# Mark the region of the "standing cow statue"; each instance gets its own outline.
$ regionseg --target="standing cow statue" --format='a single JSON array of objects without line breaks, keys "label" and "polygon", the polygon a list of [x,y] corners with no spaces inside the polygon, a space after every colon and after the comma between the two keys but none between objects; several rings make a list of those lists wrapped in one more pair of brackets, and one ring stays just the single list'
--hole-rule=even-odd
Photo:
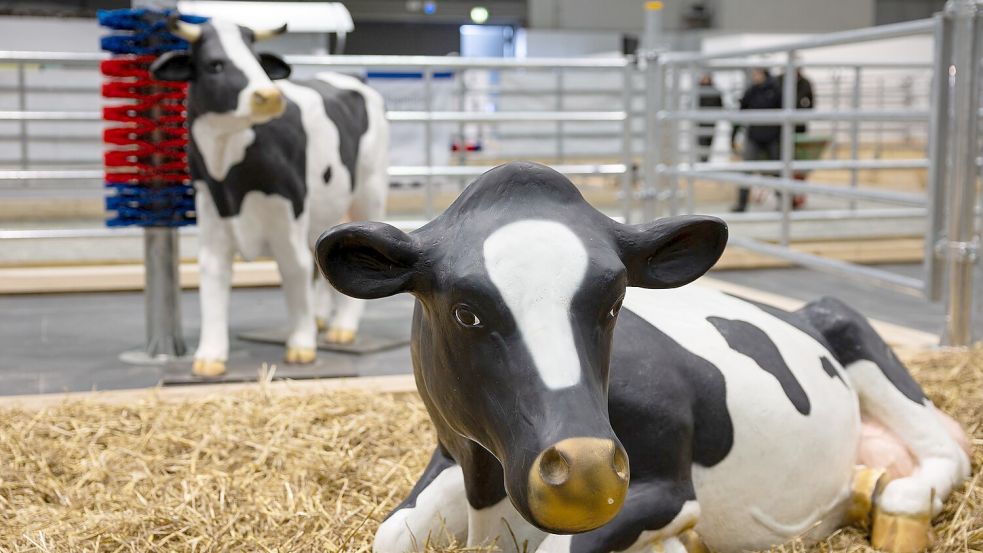
[{"label": "standing cow statue", "polygon": [[[483,174],[442,215],[410,235],[378,222],[352,222],[322,234],[314,251],[321,270],[341,292],[360,298],[379,298],[407,291],[415,296],[411,349],[417,387],[434,423],[439,443],[420,481],[375,534],[376,553],[416,551],[448,534],[473,546],[495,541],[503,551],[558,553],[673,552],[713,550],[731,552],[770,547],[796,537],[819,540],[846,523],[871,524],[873,545],[893,553],[925,549],[932,519],[949,493],[969,475],[968,442],[958,425],[936,409],[866,320],[840,301],[825,298],[794,312],[782,311],[688,283],[705,273],[720,257],[728,237],[725,223],[712,217],[673,217],[634,227],[616,222],[591,207],[565,176],[537,163],[509,163]],[[877,448],[864,442],[870,434],[879,437]]]},{"label": "standing cow statue", "polygon": [[156,79],[189,82],[188,117],[191,137],[190,168],[197,192],[196,206],[199,225],[202,327],[192,371],[204,377],[223,374],[228,354],[228,308],[233,257],[237,252],[249,260],[269,249],[278,264],[288,304],[288,331],[285,360],[292,363],[312,363],[316,356],[317,322],[325,322],[328,342],[347,343],[354,340],[364,305],[360,300],[335,294],[321,277],[315,281],[311,250],[316,234],[312,231],[339,223],[348,213],[353,220],[382,218],[388,189],[388,128],[381,96],[356,78],[327,72],[307,81],[287,81],[291,68],[276,55],[254,52],[253,43],[285,32],[286,26],[262,32],[217,19],[198,25],[182,22],[175,16],[169,20],[170,31],[190,42],[190,51],[166,53],[153,64],[151,71]]}]

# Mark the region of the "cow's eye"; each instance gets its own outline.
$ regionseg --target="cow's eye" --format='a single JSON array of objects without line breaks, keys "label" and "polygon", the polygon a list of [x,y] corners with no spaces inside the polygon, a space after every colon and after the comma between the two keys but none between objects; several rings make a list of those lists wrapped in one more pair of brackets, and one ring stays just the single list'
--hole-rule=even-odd
[{"label": "cow's eye", "polygon": [[622,307],[623,299],[622,297],[616,301],[612,307],[609,312],[609,317],[613,319],[617,317]]},{"label": "cow's eye", "polygon": [[208,67],[209,72],[214,73],[218,73],[222,72],[224,68],[224,62],[217,60],[209,63],[207,67]]},{"label": "cow's eye", "polygon": [[481,321],[478,316],[465,306],[457,306],[454,310],[454,316],[458,323],[465,327],[471,328],[480,327],[481,325]]}]

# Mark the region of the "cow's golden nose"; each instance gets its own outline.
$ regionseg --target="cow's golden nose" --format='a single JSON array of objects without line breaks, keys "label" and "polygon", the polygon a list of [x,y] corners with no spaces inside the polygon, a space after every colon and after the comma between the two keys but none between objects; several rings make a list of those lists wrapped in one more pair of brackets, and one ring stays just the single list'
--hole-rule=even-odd
[{"label": "cow's golden nose", "polygon": [[529,476],[529,507],[534,518],[543,528],[562,533],[576,533],[595,529],[610,521],[622,507],[629,483],[629,465],[627,456],[623,449],[612,440],[583,437],[562,440],[540,453],[532,465]]},{"label": "cow's golden nose", "polygon": [[285,105],[283,96],[280,90],[274,87],[257,89],[253,93],[251,99],[252,111],[255,115],[274,116],[278,116],[284,111]]}]

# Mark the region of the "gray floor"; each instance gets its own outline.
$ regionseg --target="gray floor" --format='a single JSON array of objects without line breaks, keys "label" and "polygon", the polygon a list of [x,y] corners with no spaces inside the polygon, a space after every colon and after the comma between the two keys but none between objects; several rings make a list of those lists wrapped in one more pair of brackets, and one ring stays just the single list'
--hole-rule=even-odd
[{"label": "gray floor", "polygon": [[[151,366],[132,366],[119,360],[119,353],[140,348],[143,341],[143,299],[140,293],[102,293],[0,297],[0,395],[133,388],[157,385],[164,377],[164,368]],[[715,278],[791,297],[807,300],[826,295],[837,295],[868,316],[936,333],[943,323],[941,306],[892,292],[846,281],[836,277],[802,269],[777,269],[773,270],[714,272]],[[233,323],[232,357],[254,361],[257,369],[264,362],[281,364],[282,347],[243,341],[234,338],[238,332],[282,326],[286,317],[282,293],[277,289],[259,288],[233,290],[230,319]],[[319,364],[331,366],[337,374],[377,375],[410,372],[409,347],[402,346],[393,350],[363,355],[319,351]],[[363,332],[386,334],[408,332],[412,302],[408,296],[370,302],[363,325]],[[199,328],[197,291],[183,293],[182,304],[185,332],[192,350]],[[898,266],[891,269],[910,275],[917,275],[918,267]]]}]

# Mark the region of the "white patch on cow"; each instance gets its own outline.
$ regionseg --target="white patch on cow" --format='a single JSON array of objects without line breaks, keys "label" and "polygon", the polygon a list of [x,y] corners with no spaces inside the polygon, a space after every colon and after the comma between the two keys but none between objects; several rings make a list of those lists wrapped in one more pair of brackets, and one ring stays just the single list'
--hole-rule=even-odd
[{"label": "white patch on cow", "polygon": [[933,516],[941,512],[943,501],[954,487],[970,476],[970,463],[967,455],[946,429],[945,424],[932,403],[918,404],[910,400],[888,379],[877,365],[867,360],[859,360],[849,365],[846,370],[850,378],[860,392],[864,414],[884,425],[898,436],[917,459],[919,465],[910,476],[893,480],[888,483],[878,500],[881,509],[893,514],[923,515],[930,510]]},{"label": "white patch on cow", "polygon": [[209,176],[218,181],[224,181],[232,167],[243,161],[247,149],[255,139],[255,133],[250,127],[248,121],[234,115],[218,113],[206,113],[197,117],[191,125],[191,132],[195,145],[199,152]]},{"label": "white patch on cow", "polygon": [[[836,365],[835,358],[811,336],[743,300],[696,285],[667,290],[629,289],[623,305],[646,320],[684,348],[713,364],[725,378],[727,408],[733,423],[734,444],[727,456],[713,467],[692,466],[694,485],[703,512],[696,530],[711,548],[724,552],[766,548],[795,536],[793,531],[821,519],[813,532],[833,531],[841,522],[839,500],[850,487],[860,434],[859,402],[856,393],[822,370],[821,358],[825,356]],[[811,402],[809,415],[798,413],[777,380],[750,357],[734,350],[707,318],[712,316],[748,322],[769,336]]]},{"label": "white patch on cow", "polygon": [[515,508],[507,496],[494,505],[479,510],[468,505],[468,533],[467,546],[476,547],[495,543],[503,551],[536,551],[541,542],[546,538],[547,534],[526,521]]},{"label": "white patch on cow", "polygon": [[241,31],[238,25],[230,21],[222,20],[212,20],[211,22],[217,33],[218,38],[225,53],[232,62],[245,76],[248,82],[246,86],[240,91],[235,114],[244,117],[252,117],[251,98],[253,93],[258,89],[273,88],[274,84],[265,72],[254,54],[243,39]]},{"label": "white patch on cow", "polygon": [[414,507],[402,508],[381,524],[375,536],[373,551],[377,553],[399,553],[423,551],[426,544],[439,545],[446,543],[445,537],[452,537],[460,542],[466,541],[468,522],[463,472],[459,464],[446,468],[417,496]]},{"label": "white patch on cow", "polygon": [[579,290],[588,267],[587,251],[580,239],[566,226],[555,221],[539,220],[525,220],[507,224],[494,232],[484,241],[483,252],[486,270],[516,322],[541,379],[551,390],[573,386],[581,380],[581,369],[570,318],[570,308],[574,297]]},{"label": "white patch on cow", "polygon": [[[332,167],[332,179],[334,182],[337,173],[343,172],[348,176],[347,169],[341,161],[339,150],[340,142],[339,130],[325,112],[323,97],[316,90],[287,81],[280,81],[279,86],[284,95],[300,108],[301,119],[307,142],[306,150],[307,154],[306,181],[312,190],[325,187],[323,177],[328,167]],[[330,203],[337,204],[347,203],[351,191],[350,176],[332,183],[329,187],[333,195],[341,197]],[[339,219],[343,212],[334,215]]]}]

